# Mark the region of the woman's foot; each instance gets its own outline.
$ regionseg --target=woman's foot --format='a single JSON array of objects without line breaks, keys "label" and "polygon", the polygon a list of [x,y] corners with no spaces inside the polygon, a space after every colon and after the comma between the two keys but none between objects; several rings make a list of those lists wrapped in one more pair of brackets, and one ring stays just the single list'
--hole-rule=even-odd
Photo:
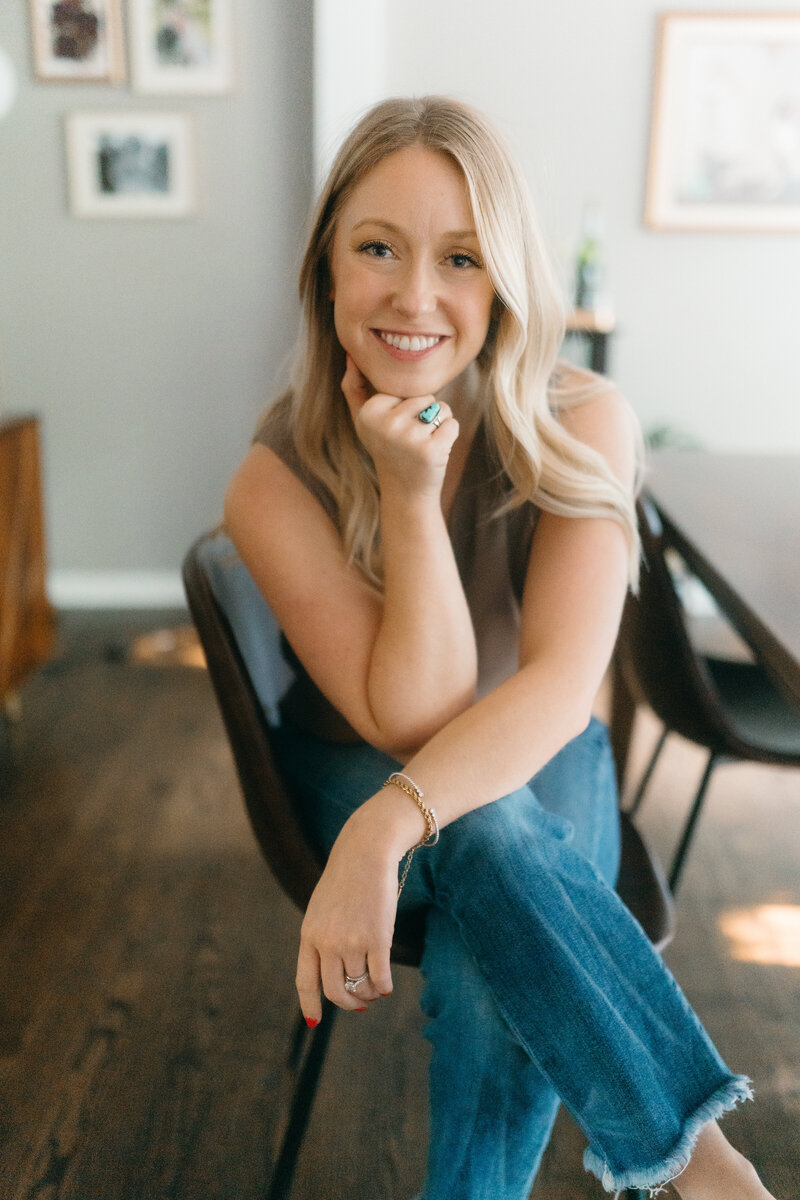
[{"label": "woman's foot", "polygon": [[685,1170],[671,1182],[682,1200],[775,1200],[761,1182],[752,1164],[729,1144],[716,1122],[711,1122],[702,1128],[690,1161]]}]

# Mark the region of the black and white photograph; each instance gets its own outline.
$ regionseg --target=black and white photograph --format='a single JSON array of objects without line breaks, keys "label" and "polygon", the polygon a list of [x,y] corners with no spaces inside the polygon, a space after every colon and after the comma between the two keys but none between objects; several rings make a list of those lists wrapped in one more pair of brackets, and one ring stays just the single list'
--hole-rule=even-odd
[{"label": "black and white photograph", "polygon": [[194,208],[190,119],[183,114],[135,113],[82,113],[72,113],[67,120],[67,143],[71,208],[74,215],[85,217],[179,217],[188,215]]}]

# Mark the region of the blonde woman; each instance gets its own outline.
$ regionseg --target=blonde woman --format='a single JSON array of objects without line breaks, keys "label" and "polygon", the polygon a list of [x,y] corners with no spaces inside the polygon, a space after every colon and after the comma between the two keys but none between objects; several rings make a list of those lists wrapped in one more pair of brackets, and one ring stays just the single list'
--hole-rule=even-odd
[{"label": "blonde woman", "polygon": [[391,1000],[390,946],[397,908],[427,907],[423,1003],[431,1042],[430,1145],[424,1200],[522,1200],[527,1197],[561,1100],[590,1140],[584,1161],[610,1191],[673,1182],[685,1200],[762,1200],[769,1195],[749,1163],[728,1144],[715,1119],[750,1093],[747,1079],[729,1072],[661,961],[612,890],[618,859],[615,781],[606,730],[590,713],[612,650],[626,590],[635,581],[638,551],[634,515],[638,434],[628,405],[607,381],[557,362],[564,315],[519,172],[488,121],[461,103],[431,98],[387,101],[366,115],[343,145],[318,204],[301,274],[304,321],[290,390],[267,411],[226,495],[226,528],[296,655],[298,678],[286,700],[277,743],[284,769],[304,802],[303,818],[328,860],[303,921],[297,967],[298,1000],[311,1027],[321,1020],[321,993],[350,1012]]}]

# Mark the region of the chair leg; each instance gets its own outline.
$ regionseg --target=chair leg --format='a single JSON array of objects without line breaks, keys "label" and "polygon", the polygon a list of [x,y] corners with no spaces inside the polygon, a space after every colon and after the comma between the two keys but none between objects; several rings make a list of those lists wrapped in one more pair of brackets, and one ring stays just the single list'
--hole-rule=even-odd
[{"label": "chair leg", "polygon": [[711,751],[701,781],[674,857],[669,876],[668,884],[673,896],[676,894],[685,861],[703,803],[712,772],[718,760],[718,755]]},{"label": "chair leg", "polygon": [[[295,1088],[291,1103],[288,1122],[283,1141],[265,1198],[265,1200],[288,1200],[297,1159],[309,1118],[334,1023],[338,1009],[329,1001],[323,998],[323,1012],[321,1024],[315,1029],[301,1070]],[[297,1033],[291,1054],[296,1058]]]},{"label": "chair leg", "polygon": [[629,816],[634,816],[641,804],[644,794],[666,741],[669,732],[666,725],[662,731],[652,755],[642,777],[632,802],[627,811]]}]

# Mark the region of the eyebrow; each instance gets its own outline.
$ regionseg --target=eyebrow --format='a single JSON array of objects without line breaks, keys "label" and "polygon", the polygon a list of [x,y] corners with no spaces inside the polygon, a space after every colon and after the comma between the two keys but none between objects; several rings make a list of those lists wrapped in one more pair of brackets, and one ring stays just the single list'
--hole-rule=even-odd
[{"label": "eyebrow", "polygon": [[[366,225],[373,225],[381,227],[389,231],[402,236],[404,232],[400,227],[390,222],[381,219],[368,217],[361,220],[352,227],[353,232]],[[449,231],[442,235],[444,240],[460,240],[468,238],[473,238],[477,239],[477,232],[473,229]]]}]

